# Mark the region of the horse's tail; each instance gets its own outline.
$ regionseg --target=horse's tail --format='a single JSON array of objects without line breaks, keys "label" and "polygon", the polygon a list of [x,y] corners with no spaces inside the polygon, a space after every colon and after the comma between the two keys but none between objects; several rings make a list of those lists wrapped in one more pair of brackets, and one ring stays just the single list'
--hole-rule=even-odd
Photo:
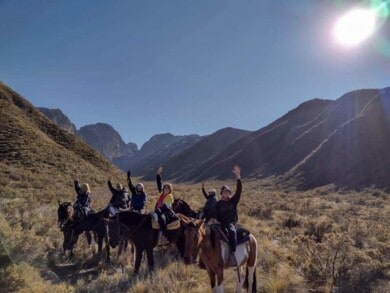
[{"label": "horse's tail", "polygon": [[253,276],[252,291],[252,293],[256,293],[257,291],[257,285],[256,270],[256,266],[254,269]]},{"label": "horse's tail", "polygon": [[256,267],[254,267],[253,274],[253,278],[251,292],[248,287],[249,287],[249,267],[247,264],[246,269],[246,274],[244,284],[244,288],[248,289],[248,292],[256,293],[257,291],[257,284],[256,271]]}]

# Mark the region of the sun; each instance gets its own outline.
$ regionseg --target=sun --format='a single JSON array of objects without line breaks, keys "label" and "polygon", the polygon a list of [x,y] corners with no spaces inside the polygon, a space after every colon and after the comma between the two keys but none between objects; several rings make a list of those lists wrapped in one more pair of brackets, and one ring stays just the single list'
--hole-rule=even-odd
[{"label": "sun", "polygon": [[365,40],[374,33],[376,26],[376,20],[377,16],[375,11],[371,9],[355,8],[339,18],[335,25],[334,30],[334,35],[337,41],[342,45],[348,47],[355,46],[359,44]]}]

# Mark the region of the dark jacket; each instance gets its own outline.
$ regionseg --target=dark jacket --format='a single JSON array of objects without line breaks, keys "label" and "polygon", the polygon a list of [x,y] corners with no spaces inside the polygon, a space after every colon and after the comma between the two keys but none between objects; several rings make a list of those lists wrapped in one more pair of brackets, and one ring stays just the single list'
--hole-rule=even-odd
[{"label": "dark jacket", "polygon": [[112,196],[110,202],[110,203],[113,207],[126,209],[127,207],[128,209],[128,195],[126,191],[124,189],[120,190],[113,188],[112,184],[110,180],[108,180],[108,186],[112,194]]},{"label": "dark jacket", "polygon": [[91,198],[89,193],[83,193],[81,189],[81,187],[78,181],[76,180],[75,179],[74,183],[76,194],[77,194],[76,205],[78,204],[85,208],[91,209],[90,208],[90,206]]},{"label": "dark jacket", "polygon": [[210,195],[208,194],[204,188],[202,188],[202,192],[204,197],[206,198],[206,202],[204,206],[203,211],[204,214],[206,219],[208,220],[211,218],[215,218],[216,214],[215,211],[216,205],[218,201],[216,194]]},{"label": "dark jacket", "polygon": [[232,223],[236,223],[238,221],[237,208],[238,203],[240,199],[242,188],[242,184],[240,179],[237,180],[237,185],[235,194],[227,201],[221,200],[218,201],[216,205],[216,218],[223,226],[227,226]]},{"label": "dark jacket", "polygon": [[136,189],[134,185],[132,183],[130,176],[128,178],[128,182],[129,190],[130,190],[132,194],[131,199],[131,208],[134,210],[139,211],[145,208],[146,203],[147,199],[147,194],[144,192],[139,193]]}]

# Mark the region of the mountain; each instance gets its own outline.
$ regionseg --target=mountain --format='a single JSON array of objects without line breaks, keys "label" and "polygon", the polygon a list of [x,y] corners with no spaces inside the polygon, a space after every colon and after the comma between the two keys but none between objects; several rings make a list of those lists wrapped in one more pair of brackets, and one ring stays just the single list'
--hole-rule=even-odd
[{"label": "mountain", "polygon": [[42,113],[61,128],[66,131],[74,135],[76,135],[77,134],[77,130],[75,126],[65,114],[59,109],[52,109],[41,107],[37,107]]},{"label": "mountain", "polygon": [[366,90],[356,91],[343,96],[324,114],[324,122],[316,132],[326,129],[333,129],[326,138],[293,168],[286,176],[287,180],[293,177],[298,183],[298,188],[307,189],[331,183],[341,186],[360,188],[374,185],[381,188],[390,188],[390,87],[382,90]]},{"label": "mountain", "polygon": [[78,132],[75,126],[65,114],[59,109],[51,109],[40,107],[38,109],[47,117],[61,128],[70,133],[76,135],[78,135],[91,146],[102,154],[111,161],[114,162],[122,160],[122,158],[129,158],[133,156],[138,152],[138,148],[136,144],[130,142],[125,144],[118,132],[109,124],[99,123],[82,127]]},{"label": "mountain", "polygon": [[347,94],[335,101],[315,99],[304,103],[269,125],[234,142],[213,158],[195,168],[185,176],[188,180],[199,181],[213,177],[220,179],[231,178],[231,167],[235,164],[242,165],[244,177],[267,177],[275,175],[283,179],[283,183],[294,185],[302,189],[312,188],[332,183],[353,188],[374,185],[381,187],[389,186],[390,180],[390,154],[387,150],[390,146],[389,120],[390,122],[389,88],[381,90],[371,89],[354,91]]},{"label": "mountain", "polygon": [[[227,127],[216,132],[210,135],[206,136],[190,147],[167,160],[164,164],[164,178],[179,181],[187,181],[191,179],[192,171],[218,154],[225,148],[232,143],[252,132],[249,131]],[[150,172],[144,178],[152,178],[155,176],[155,172]]]},{"label": "mountain", "polygon": [[35,198],[40,198],[45,201],[55,200],[56,196],[63,196],[70,194],[73,198],[72,181],[75,177],[91,183],[103,182],[108,174],[119,176],[119,170],[97,152],[79,138],[63,130],[53,123],[29,102],[4,84],[0,82],[0,121],[1,125],[0,132],[0,197],[5,198],[20,197],[20,192],[24,190],[21,202],[33,202]]},{"label": "mountain", "polygon": [[97,124],[83,126],[79,130],[79,134],[81,138],[111,161],[115,158],[128,155],[128,147],[122,139],[118,132],[114,129],[111,125],[103,123],[95,123]]},{"label": "mountain", "polygon": [[389,123],[390,119],[390,88],[380,89],[368,89],[352,91],[335,100],[314,99],[303,103],[267,126],[252,132],[230,128],[225,128],[203,138],[198,135],[176,136],[169,133],[155,135],[138,150],[136,145],[131,143],[125,144],[117,133],[111,126],[104,124],[83,127],[79,132],[85,132],[81,136],[123,170],[131,169],[135,175],[150,179],[154,178],[157,165],[164,164],[164,178],[181,182],[186,181],[200,181],[211,178],[222,179],[232,178],[231,167],[236,164],[242,165],[244,177],[259,178],[275,176],[280,184],[287,186],[294,186],[300,189],[308,189],[332,183],[341,186],[356,188],[374,185],[384,188],[390,185],[390,156],[387,151],[390,145]]},{"label": "mountain", "polygon": [[127,160],[123,160],[119,166],[123,169],[130,169],[136,176],[144,175],[150,172],[154,172],[159,165],[164,163],[165,161],[189,148],[201,139],[201,136],[197,135],[188,135],[176,136],[170,133],[166,133],[164,134],[158,134],[153,136],[149,141],[145,142],[137,154],[133,157],[127,158]]},{"label": "mountain", "polygon": [[126,144],[126,147],[128,155],[133,155],[137,154],[138,150],[139,152],[137,144],[130,142]]}]

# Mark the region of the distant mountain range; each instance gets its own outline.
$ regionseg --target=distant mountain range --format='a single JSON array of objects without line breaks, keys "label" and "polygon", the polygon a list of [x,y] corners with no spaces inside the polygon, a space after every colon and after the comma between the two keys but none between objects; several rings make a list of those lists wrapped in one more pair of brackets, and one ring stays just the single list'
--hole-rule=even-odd
[{"label": "distant mountain range", "polygon": [[[138,150],[133,143],[129,149],[114,129],[106,124],[98,124],[81,128],[78,134],[123,170],[130,169],[137,175],[142,175],[146,179],[154,179],[156,167],[161,164],[165,167],[164,178],[179,181],[192,181],[196,182],[212,178],[222,179],[231,178],[231,167],[235,164],[242,165],[244,177],[259,178],[274,176],[281,185],[293,185],[300,189],[308,189],[332,183],[341,186],[356,188],[373,185],[380,187],[390,187],[390,113],[390,88],[358,90],[348,93],[336,100],[327,100],[315,99],[303,103],[267,126],[253,132],[231,128],[225,128],[207,136],[192,135],[176,136],[169,133],[155,135]],[[55,122],[67,119],[51,119]],[[65,127],[71,129],[69,125],[68,120]]]}]

